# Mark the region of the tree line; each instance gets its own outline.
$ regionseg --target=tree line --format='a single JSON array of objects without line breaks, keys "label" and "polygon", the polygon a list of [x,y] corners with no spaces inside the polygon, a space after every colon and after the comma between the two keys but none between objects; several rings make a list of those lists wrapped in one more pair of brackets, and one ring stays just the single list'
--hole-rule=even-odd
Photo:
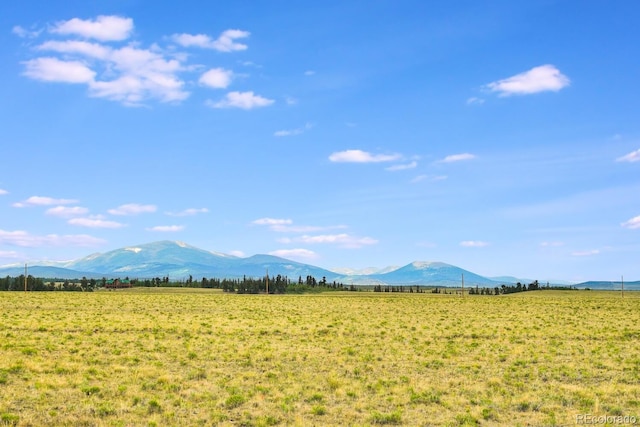
[{"label": "tree line", "polygon": [[63,280],[59,281],[52,280],[47,282],[42,278],[38,278],[28,275],[26,279],[26,286],[25,285],[25,276],[21,275],[16,277],[7,276],[0,279],[0,291],[24,291],[25,287],[27,291],[93,291],[97,285],[96,280],[84,278],[78,281]]},{"label": "tree line", "polygon": [[425,293],[425,287],[420,287],[419,285],[399,286],[401,285],[395,286],[388,285],[384,286],[379,284],[374,286],[373,287],[373,292],[390,292],[394,293],[398,292],[403,293],[401,292],[414,293]]},{"label": "tree line", "polygon": [[[370,289],[374,292],[387,292],[424,293],[426,289],[433,293],[452,293],[456,289],[413,285],[409,286],[374,285],[372,288],[368,285],[357,286],[352,284],[348,285],[334,281],[328,282],[325,276],[320,281],[308,274],[305,278],[299,276],[297,280],[292,280],[287,276],[279,275],[256,278],[244,276],[240,278],[203,278],[199,280],[190,275],[186,280],[170,280],[169,276],[141,279],[130,279],[125,276],[124,281],[135,287],[182,287],[220,289],[227,293],[250,294],[266,293],[268,284],[268,293],[273,294],[319,292],[334,290],[351,291]],[[26,281],[26,290],[31,291],[78,291],[91,292],[99,288],[107,288],[108,278],[99,279],[82,277],[76,280],[63,280],[38,278],[28,275]],[[538,290],[567,290],[576,288],[559,286],[541,285],[537,280],[527,285],[519,282],[513,285],[504,285],[493,287],[468,287],[468,295],[499,295]],[[0,279],[0,291],[25,291],[25,275],[15,277],[6,276]]]},{"label": "tree line", "polygon": [[478,286],[469,288],[469,295],[494,295],[509,294],[529,291],[544,290],[576,290],[576,287],[550,286],[548,282],[546,286],[542,285],[536,280],[528,285],[518,282],[513,285],[506,285],[504,284],[499,287],[489,288],[478,288]]},{"label": "tree line", "polygon": [[222,289],[225,292],[234,292],[240,294],[249,294],[266,293],[268,288],[269,294],[299,293],[310,292],[317,292],[329,290],[349,290],[343,284],[335,281],[329,283],[324,276],[319,282],[315,277],[309,275],[303,280],[302,275],[298,277],[297,281],[293,281],[288,277],[279,274],[271,277],[249,278],[245,276],[241,279],[212,279],[209,283],[209,287]]},{"label": "tree line", "polygon": [[[145,279],[131,279],[127,276],[122,281],[134,287],[178,287],[201,288],[221,289],[225,292],[230,292],[242,294],[248,294],[267,293],[274,294],[316,292],[331,290],[357,290],[355,286],[346,286],[342,283],[334,281],[330,282],[324,276],[320,281],[308,274],[304,280],[300,275],[296,281],[292,281],[288,276],[279,275],[269,277],[253,278],[244,276],[240,279],[230,279],[208,278],[204,277],[200,280],[196,279],[191,275],[186,279],[172,282],[168,276]],[[114,282],[105,278],[99,279],[82,277],[76,280],[63,280],[36,278],[30,275],[27,278],[26,291],[93,291],[99,288],[109,288],[108,282]],[[25,291],[25,275],[20,276],[0,278],[0,291]]]}]

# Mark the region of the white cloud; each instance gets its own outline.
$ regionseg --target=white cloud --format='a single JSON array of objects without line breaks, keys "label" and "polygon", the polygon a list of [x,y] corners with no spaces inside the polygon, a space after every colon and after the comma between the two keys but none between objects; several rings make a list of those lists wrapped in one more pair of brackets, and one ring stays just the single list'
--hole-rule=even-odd
[{"label": "white cloud", "polygon": [[156,226],[149,228],[147,228],[148,231],[169,232],[175,232],[182,231],[185,227],[181,225],[170,225],[166,226]]},{"label": "white cloud", "polygon": [[171,37],[174,42],[184,47],[192,47],[192,46],[204,48],[210,48],[213,41],[210,36],[203,34],[194,35],[190,34],[183,33],[181,34],[175,34]]},{"label": "white cloud", "polygon": [[[190,94],[183,90],[184,82],[178,78],[177,73],[183,69],[180,62],[174,59],[166,59],[161,55],[152,51],[128,46],[115,50],[98,44],[79,41],[48,41],[39,46],[39,50],[49,50],[61,53],[80,55],[81,61],[65,61],[52,57],[38,58],[25,62],[26,68],[25,75],[36,80],[70,83],[86,83],[91,96],[122,102],[126,105],[138,105],[147,98],[156,98],[163,102],[171,102],[185,100]],[[104,68],[104,76],[110,76],[109,80],[96,79],[97,73],[84,62],[86,58],[101,61],[95,65]]]},{"label": "white cloud", "polygon": [[467,99],[466,104],[469,105],[482,105],[485,101],[484,99],[475,97],[471,97]]},{"label": "white cloud", "polygon": [[82,61],[63,61],[57,58],[49,57],[38,58],[25,62],[26,68],[25,75],[36,80],[67,83],[87,83],[90,96],[121,102],[126,105],[138,105],[147,98],[156,98],[163,102],[183,101],[190,93],[183,90],[184,82],[178,78],[176,73],[183,68],[176,59],[167,60],[161,55],[149,50],[132,48],[128,46],[115,50],[93,43],[74,41],[64,42],[45,42],[38,49],[52,50],[61,53],[70,53],[93,59],[99,59],[105,75],[116,77],[109,80],[96,80],[97,73]]},{"label": "white cloud", "polygon": [[317,73],[313,70],[308,70],[304,72],[304,75],[307,76],[311,76],[316,74]]},{"label": "white cloud", "polygon": [[572,256],[580,257],[597,255],[601,252],[600,251],[596,249],[596,250],[576,251],[571,253]]},{"label": "white cloud", "polygon": [[228,87],[231,82],[232,76],[233,75],[232,71],[219,68],[213,68],[202,74],[199,80],[200,84],[213,88],[220,88],[222,89]]},{"label": "white cloud", "polygon": [[246,256],[244,252],[239,250],[233,250],[229,252],[229,254],[234,256],[242,258]]},{"label": "white cloud", "polygon": [[317,258],[317,254],[313,251],[306,249],[298,248],[296,249],[282,249],[269,252],[270,255],[286,258],[301,259],[313,259]]},{"label": "white cloud", "polygon": [[194,35],[185,33],[180,34],[175,34],[171,37],[174,42],[184,47],[192,47],[192,46],[204,48],[210,48],[213,41],[210,36],[203,34]]},{"label": "white cloud", "polygon": [[128,46],[112,51],[107,66],[113,67],[118,73],[120,77],[107,81],[95,81],[90,84],[91,95],[97,97],[103,97],[108,99],[122,102],[128,105],[136,105],[148,98],[156,98],[164,102],[173,102],[185,99],[191,94],[183,90],[184,82],[178,78],[177,73],[183,69],[180,62],[174,59],[167,59],[160,54],[147,50]]},{"label": "white cloud", "polygon": [[344,150],[346,151],[334,152],[329,156],[329,160],[333,162],[367,163],[388,162],[398,160],[402,157],[400,154],[373,154],[360,150]]},{"label": "white cloud", "polygon": [[281,130],[274,132],[274,136],[279,137],[290,136],[297,135],[303,133],[303,130],[299,129],[285,130]]},{"label": "white cloud", "polygon": [[290,219],[261,218],[252,222],[255,225],[264,225],[268,226],[270,230],[278,232],[299,233],[303,233],[316,232],[324,230],[337,229],[343,229],[348,227],[343,225],[325,226],[293,225],[293,221]]},{"label": "white cloud", "polygon": [[87,208],[78,206],[73,207],[59,206],[55,206],[57,207],[49,208],[44,214],[61,217],[68,217],[86,215],[89,211]]},{"label": "white cloud", "polygon": [[297,99],[293,97],[288,96],[284,98],[287,105],[295,105],[299,102],[298,101]]},{"label": "white cloud", "polygon": [[225,98],[217,102],[209,100],[206,101],[205,105],[214,108],[239,108],[247,110],[255,108],[268,106],[274,103],[274,100],[268,99],[258,95],[255,95],[253,91],[242,92],[235,91],[227,93]]},{"label": "white cloud", "polygon": [[[46,41],[35,48],[39,51],[54,52],[53,56],[35,58],[24,62],[25,70],[23,74],[32,79],[51,82],[85,84],[91,97],[103,98],[130,106],[140,106],[150,99],[168,103],[177,103],[188,98],[191,93],[185,89],[188,85],[179,74],[198,69],[203,66],[185,64],[189,57],[186,53],[171,49],[165,50],[155,43],[146,49],[133,42],[125,46],[107,43],[127,39],[133,32],[133,19],[117,16],[100,16],[95,19],[83,20],[77,18],[56,23],[49,32],[69,36],[79,36],[92,41],[74,39]],[[238,30],[226,30],[215,40],[205,35],[174,35],[172,39],[183,46],[200,46],[227,52],[247,49],[247,46],[236,41],[249,36],[249,32]],[[234,107],[248,109],[270,105],[275,101],[247,92],[232,92],[219,102],[208,101],[207,105],[217,108]],[[199,81],[201,85],[216,88],[226,88],[231,82],[233,75],[232,71],[214,67],[201,75]],[[21,27],[14,27],[14,33],[26,37],[27,31]]]},{"label": "white cloud", "polygon": [[623,227],[631,229],[640,229],[640,215],[635,217],[634,217],[623,223],[620,225]]},{"label": "white cloud", "polygon": [[527,71],[508,78],[487,84],[486,88],[493,92],[497,92],[501,96],[520,95],[531,94],[546,91],[558,91],[570,84],[569,78],[561,73],[555,66],[547,64],[533,68]]},{"label": "white cloud", "polygon": [[274,132],[274,136],[279,137],[292,136],[301,134],[308,130],[312,128],[314,126],[310,123],[306,123],[303,127],[298,128],[289,130],[282,130]]},{"label": "white cloud", "polygon": [[12,33],[22,38],[34,38],[38,36],[43,31],[41,30],[28,30],[21,26],[17,25],[12,28]]},{"label": "white cloud", "polygon": [[25,231],[18,230],[14,231],[7,231],[0,229],[0,243],[5,244],[17,246],[27,247],[40,246],[42,243],[42,238],[35,236],[31,235]]},{"label": "white cloud", "polygon": [[[52,57],[42,57],[25,62],[25,75],[33,79],[56,82],[83,83],[87,85],[90,96],[121,102],[126,105],[135,106],[148,99],[157,99],[163,102],[177,102],[185,99],[191,94],[183,89],[185,84],[178,76],[178,72],[190,69],[182,65],[178,59],[166,57],[159,48],[143,49],[130,45],[115,49],[102,44],[76,40],[66,40],[64,41],[46,41],[36,48],[41,51],[49,51],[64,55],[64,59]],[[174,57],[181,57],[178,53]]]},{"label": "white cloud", "polygon": [[112,229],[124,227],[125,225],[121,223],[114,221],[107,220],[100,218],[74,218],[67,220],[68,224],[78,226],[90,228],[105,228]]},{"label": "white cloud", "polygon": [[339,234],[332,234],[309,236],[311,235],[304,235],[294,240],[311,244],[318,243],[338,244],[343,247],[350,248],[359,248],[363,246],[377,244],[378,240],[368,237],[357,237],[344,233]]},{"label": "white cloud", "polygon": [[0,251],[0,259],[15,259],[20,258],[19,254],[15,251]]},{"label": "white cloud", "polygon": [[150,80],[145,77],[129,75],[125,75],[115,80],[100,82],[94,82],[90,87],[92,97],[103,98],[120,102],[128,106],[139,106],[144,101],[149,98],[156,98],[163,102],[178,102],[187,98],[191,94],[182,90],[183,82],[171,75],[156,75]]},{"label": "white cloud", "polygon": [[540,245],[542,247],[559,247],[564,246],[564,243],[559,241],[553,241],[549,242],[541,242]]},{"label": "white cloud", "polygon": [[138,204],[132,203],[134,204],[126,204],[122,205],[117,208],[108,210],[108,213],[114,215],[135,215],[143,213],[154,213],[158,208],[154,205],[148,205]]},{"label": "white cloud", "polygon": [[616,159],[616,161],[621,162],[636,162],[640,161],[640,149],[638,149]]},{"label": "white cloud", "polygon": [[397,171],[404,170],[413,169],[417,167],[417,161],[412,161],[411,163],[405,164],[392,165],[392,166],[385,168],[385,170],[390,171]]},{"label": "white cloud", "polygon": [[118,16],[108,16],[102,15],[93,20],[84,20],[77,18],[57,23],[54,27],[50,29],[50,32],[59,34],[70,35],[77,35],[87,38],[91,38],[103,41],[119,41],[127,39],[132,32],[134,27],[132,19]]},{"label": "white cloud", "polygon": [[20,230],[12,231],[0,230],[0,244],[5,244],[14,246],[25,247],[56,246],[95,246],[104,243],[104,240],[83,234],[79,235],[60,235],[52,234],[40,236],[41,235],[33,235],[25,231]]},{"label": "white cloud", "polygon": [[189,208],[179,212],[174,213],[170,212],[165,213],[170,216],[180,217],[187,216],[194,216],[201,213],[207,213],[210,211],[206,208]]},{"label": "white cloud", "polygon": [[100,59],[108,59],[112,52],[112,49],[106,46],[100,44],[83,41],[69,40],[64,41],[48,41],[43,43],[37,47],[37,50],[51,51],[68,54],[77,54],[91,58]]},{"label": "white cloud", "polygon": [[227,52],[238,51],[247,49],[247,45],[235,41],[235,40],[249,37],[250,33],[246,31],[234,29],[224,31],[215,41],[210,36],[203,34],[193,35],[184,33],[182,34],[174,34],[172,37],[173,41],[184,47],[197,47],[217,50],[223,52]]},{"label": "white cloud", "polygon": [[438,162],[441,163],[451,163],[461,161],[470,160],[476,158],[476,156],[472,154],[468,153],[463,153],[459,154],[449,155],[443,159]]},{"label": "white cloud", "polygon": [[347,233],[341,233],[343,234],[325,235],[319,235],[313,236],[305,235],[300,237],[299,240],[306,243],[337,243],[345,241],[351,238]]},{"label": "white cloud", "polygon": [[236,51],[241,50],[246,50],[247,46],[244,44],[235,42],[236,39],[245,38],[250,36],[250,32],[235,29],[231,29],[223,32],[219,37],[213,44],[213,48],[219,51],[226,52]]},{"label": "white cloud", "polygon": [[485,247],[489,245],[489,243],[482,241],[462,241],[461,243],[460,241],[460,246],[465,247]]},{"label": "white cloud", "polygon": [[259,225],[266,225],[270,226],[277,225],[284,225],[291,224],[294,222],[290,219],[280,219],[272,218],[264,217],[266,218],[262,218],[252,221],[252,224]]},{"label": "white cloud", "polygon": [[0,188],[0,195],[5,195],[10,193],[7,190]]},{"label": "white cloud", "polygon": [[21,202],[17,202],[12,205],[13,207],[24,208],[22,207],[41,206],[62,205],[73,204],[79,201],[72,199],[59,199],[48,197],[36,196],[32,196],[27,199]]},{"label": "white cloud", "polygon": [[33,79],[51,82],[72,83],[88,83],[93,81],[96,73],[83,63],[78,61],[63,61],[53,57],[41,57],[24,62],[26,68],[24,75]]}]

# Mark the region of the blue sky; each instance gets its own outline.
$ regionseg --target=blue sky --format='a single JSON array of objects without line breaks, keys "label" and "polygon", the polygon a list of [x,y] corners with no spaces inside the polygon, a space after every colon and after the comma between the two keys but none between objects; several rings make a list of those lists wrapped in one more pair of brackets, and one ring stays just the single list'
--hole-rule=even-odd
[{"label": "blue sky", "polygon": [[159,240],[179,240],[205,249],[244,256],[269,253],[327,268],[403,265],[416,260],[444,261],[481,274],[569,280],[640,280],[640,59],[638,55],[640,5],[637,1],[435,2],[411,1],[327,1],[318,3],[286,1],[201,2],[103,1],[25,1],[0,4],[1,99],[0,264],[73,259],[92,253]]}]

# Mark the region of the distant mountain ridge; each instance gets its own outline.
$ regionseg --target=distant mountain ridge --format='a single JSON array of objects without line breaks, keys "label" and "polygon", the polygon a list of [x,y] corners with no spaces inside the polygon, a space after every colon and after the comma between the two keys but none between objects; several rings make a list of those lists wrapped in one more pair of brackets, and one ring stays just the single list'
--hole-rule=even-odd
[{"label": "distant mountain ridge", "polygon": [[[579,288],[584,288],[601,290],[605,290],[620,291],[622,287],[623,283],[619,281],[590,281],[579,283],[573,286]],[[640,290],[640,281],[631,281],[629,282],[624,282],[624,290]]]},{"label": "distant mountain ridge", "polygon": [[[301,275],[304,280],[308,274],[318,279],[325,277],[327,281],[338,281],[346,284],[367,285],[403,285],[460,286],[464,277],[465,286],[496,287],[511,280],[494,280],[455,266],[441,262],[416,261],[401,267],[389,267],[377,270],[372,268],[359,271],[346,269],[337,272],[271,255],[259,254],[244,258],[222,253],[204,250],[179,241],[160,241],[151,243],[129,246],[102,253],[95,253],[76,260],[59,262],[45,261],[29,266],[29,274],[39,277],[65,279],[115,277],[145,278],[168,277],[173,280],[183,280],[190,276],[198,280],[204,277],[211,278],[224,278],[261,277],[268,271],[270,276],[283,275],[294,281]],[[0,268],[0,275],[18,276],[24,273],[24,265],[13,265]],[[606,288],[613,286],[608,282],[588,282],[578,287]],[[631,283],[624,288],[633,289],[635,284]],[[507,277],[500,279],[513,279]]]},{"label": "distant mountain ridge", "polygon": [[190,275],[199,275],[204,272],[225,270],[231,267],[234,261],[240,259],[235,256],[211,252],[191,246],[179,241],[162,241],[146,244],[126,247],[103,253],[93,254],[81,259],[69,262],[64,267],[75,270],[114,275],[140,277],[170,276],[175,277],[182,277]]},{"label": "distant mountain ridge", "polygon": [[429,262],[415,261],[405,266],[386,273],[369,275],[364,277],[383,283],[394,285],[415,285],[428,284],[434,286],[461,286],[463,279],[466,286],[474,286],[493,287],[499,284],[487,278],[455,266],[441,262]]},{"label": "distant mountain ridge", "polygon": [[282,274],[296,280],[299,276],[330,277],[335,278],[337,274],[321,268],[269,255],[255,255],[246,259],[227,254],[203,250],[179,241],[160,241],[140,245],[130,246],[90,256],[66,263],[65,268],[97,274],[101,274],[107,277],[122,277],[126,276],[139,278],[168,277],[179,280],[193,276],[194,279],[218,277],[235,278],[246,276],[253,277],[263,276],[268,269],[270,275]]},{"label": "distant mountain ridge", "polygon": [[380,274],[390,272],[398,269],[402,266],[389,266],[384,268],[370,267],[360,269],[346,268],[335,268],[331,271],[348,276],[358,276],[365,275]]}]

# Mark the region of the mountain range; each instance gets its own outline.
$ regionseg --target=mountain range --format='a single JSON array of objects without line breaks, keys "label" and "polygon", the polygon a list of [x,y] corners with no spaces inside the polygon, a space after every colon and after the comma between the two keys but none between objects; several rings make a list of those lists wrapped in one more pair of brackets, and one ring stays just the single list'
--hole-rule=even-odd
[{"label": "mountain range", "polygon": [[[493,287],[518,282],[527,283],[531,282],[510,277],[488,278],[443,262],[424,262],[416,261],[401,267],[390,267],[383,269],[347,270],[333,271],[271,255],[255,255],[244,258],[222,253],[203,250],[179,241],[161,241],[122,248],[103,253],[95,253],[79,259],[71,261],[33,263],[29,268],[28,273],[37,277],[65,279],[115,277],[125,277],[142,279],[167,276],[173,280],[187,279],[190,275],[195,279],[206,278],[224,278],[259,277],[268,272],[271,277],[280,274],[293,280],[310,275],[318,279],[325,277],[327,281],[337,281],[347,284],[417,285],[442,286],[460,286],[462,278],[466,286]],[[0,275],[17,276],[24,273],[24,265],[0,266]],[[630,283],[624,287],[632,290],[635,283]]]}]

